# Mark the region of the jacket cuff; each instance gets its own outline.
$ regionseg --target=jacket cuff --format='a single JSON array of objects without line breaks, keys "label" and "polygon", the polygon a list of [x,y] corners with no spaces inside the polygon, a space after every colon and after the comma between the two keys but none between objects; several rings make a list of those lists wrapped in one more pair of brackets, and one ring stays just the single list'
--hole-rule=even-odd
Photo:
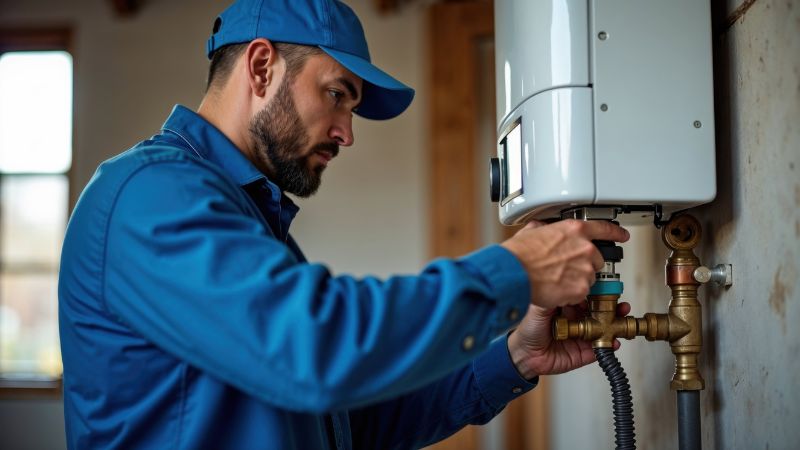
[{"label": "jacket cuff", "polygon": [[494,340],[488,350],[473,360],[473,370],[478,388],[486,401],[496,410],[502,409],[508,403],[536,387],[538,383],[538,376],[529,381],[522,377],[514,366],[508,351],[507,336],[505,335]]},{"label": "jacket cuff", "polygon": [[481,277],[489,286],[497,305],[493,328],[494,336],[501,334],[511,328],[519,322],[527,311],[531,297],[531,287],[527,273],[520,262],[510,251],[499,245],[492,245],[461,258],[460,261],[468,266],[470,271]]}]

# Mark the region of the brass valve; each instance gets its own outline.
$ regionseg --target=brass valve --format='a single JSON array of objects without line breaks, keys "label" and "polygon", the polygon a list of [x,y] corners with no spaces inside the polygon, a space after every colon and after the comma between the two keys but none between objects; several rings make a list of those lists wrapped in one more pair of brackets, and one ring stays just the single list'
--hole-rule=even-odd
[{"label": "brass valve", "polygon": [[[592,341],[593,348],[612,348],[615,338],[633,339],[637,336],[643,336],[649,341],[668,341],[676,360],[676,369],[669,387],[674,390],[703,390],[704,381],[698,369],[698,356],[702,343],[702,323],[701,306],[697,298],[697,290],[701,283],[695,278],[696,271],[703,266],[692,250],[700,243],[701,231],[699,222],[691,215],[681,215],[672,219],[662,230],[662,240],[672,251],[665,268],[666,283],[671,289],[672,295],[667,314],[647,313],[640,319],[632,316],[620,317],[616,316],[617,304],[622,291],[621,287],[614,293],[604,292],[604,288],[595,289],[587,298],[588,308],[587,316],[579,320],[569,320],[565,317],[557,317],[552,325],[555,340],[578,339]],[[598,273],[596,285],[607,282],[609,273]],[[610,272],[618,281],[619,275],[614,272],[612,263]]]}]

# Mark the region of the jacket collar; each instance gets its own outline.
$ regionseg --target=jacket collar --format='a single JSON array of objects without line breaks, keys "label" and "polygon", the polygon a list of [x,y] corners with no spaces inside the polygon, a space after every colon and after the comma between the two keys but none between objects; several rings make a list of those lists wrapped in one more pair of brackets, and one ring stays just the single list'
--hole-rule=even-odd
[{"label": "jacket collar", "polygon": [[224,169],[240,186],[245,186],[260,182],[265,183],[269,190],[272,201],[292,211],[292,217],[299,208],[287,197],[283,194],[279,187],[262,174],[228,138],[217,128],[195,112],[181,105],[175,105],[172,112],[162,127],[162,131],[177,135],[196,155],[213,163]]}]

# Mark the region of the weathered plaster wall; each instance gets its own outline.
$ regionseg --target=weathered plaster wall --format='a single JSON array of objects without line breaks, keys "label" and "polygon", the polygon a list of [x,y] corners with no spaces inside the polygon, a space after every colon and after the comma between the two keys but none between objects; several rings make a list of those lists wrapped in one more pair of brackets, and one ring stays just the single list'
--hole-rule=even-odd
[{"label": "weathered plaster wall", "polygon": [[[693,211],[704,227],[704,241],[697,253],[705,264],[733,263],[735,284],[728,289],[701,287],[705,329],[701,368],[708,387],[701,395],[704,447],[724,449],[796,449],[800,440],[800,331],[795,325],[800,322],[800,110],[800,2],[789,0],[713,1],[718,193],[715,202]],[[650,449],[677,449],[675,395],[667,389],[672,372],[672,357],[665,343],[625,342],[619,356],[633,385],[638,447]],[[613,436],[608,385],[599,368],[594,366],[555,379],[553,449],[612,448]],[[634,314],[664,311],[670,294],[662,284],[665,252],[654,229],[634,229],[634,238],[626,247],[626,259],[621,270],[626,281],[626,299],[633,304]]]},{"label": "weathered plaster wall", "polygon": [[742,17],[732,23],[725,21],[741,5],[730,2],[716,9],[719,23],[716,50],[717,141],[718,155],[718,197],[714,203],[697,212],[705,227],[707,237],[700,255],[706,262],[732,262],[736,278],[734,285],[726,290],[716,290],[707,296],[705,371],[709,388],[703,401],[704,437],[707,444],[714,448],[781,449],[797,448],[800,437],[800,367],[800,330],[794,325],[800,322],[800,110],[800,1],[759,0],[745,4],[736,14]]}]

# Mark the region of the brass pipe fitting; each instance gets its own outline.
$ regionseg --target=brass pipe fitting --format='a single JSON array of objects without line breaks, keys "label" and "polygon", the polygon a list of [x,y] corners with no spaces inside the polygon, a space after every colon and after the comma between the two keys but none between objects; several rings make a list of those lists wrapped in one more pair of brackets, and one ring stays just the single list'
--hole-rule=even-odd
[{"label": "brass pipe fitting", "polygon": [[667,341],[671,342],[684,336],[690,332],[690,328],[688,324],[678,317],[670,314],[666,314],[646,313],[642,319],[636,319],[640,331],[637,335],[645,336],[648,341]]},{"label": "brass pipe fitting", "polygon": [[680,319],[688,325],[690,331],[680,338],[671,342],[671,349],[676,359],[675,372],[669,387],[674,390],[702,390],[706,386],[698,368],[698,357],[702,344],[702,310],[696,293],[700,284],[694,277],[694,271],[702,265],[693,250],[700,241],[701,229],[699,222],[691,215],[681,215],[672,219],[662,230],[662,239],[666,246],[672,250],[665,267],[665,283],[670,287],[672,295],[669,305],[669,314]]},{"label": "brass pipe fitting", "polygon": [[700,243],[701,229],[699,222],[691,215],[681,215],[673,218],[662,230],[662,240],[672,251],[666,263],[665,272],[666,283],[671,289],[671,298],[667,314],[646,313],[642,318],[631,317],[617,317],[616,312],[619,295],[591,295],[587,296],[588,310],[585,318],[578,320],[568,320],[565,316],[557,317],[553,323],[553,335],[556,340],[577,339],[592,341],[593,348],[612,348],[615,338],[632,339],[637,336],[643,336],[649,341],[668,341],[676,360],[675,371],[669,387],[674,390],[703,390],[705,383],[698,369],[698,357],[702,344],[702,311],[697,296],[697,290],[701,283],[695,277],[695,271],[702,266],[693,249]]},{"label": "brass pipe fitting", "polygon": [[590,316],[580,320],[569,320],[564,317],[557,317],[554,322],[554,336],[556,340],[579,339],[592,341],[593,348],[612,348],[614,338],[632,339],[638,336],[643,336],[649,341],[676,341],[690,332],[690,326],[679,317],[669,314],[646,313],[643,318],[636,318],[632,316],[616,317],[616,308],[619,295],[606,295],[604,296],[589,296]]},{"label": "brass pipe fitting", "polygon": [[570,321],[564,317],[557,317],[554,323],[554,335],[557,340],[576,339],[591,340],[593,348],[612,348],[614,339],[619,336],[630,340],[637,335],[638,328],[636,319],[632,317],[616,317],[616,311],[619,295],[590,295],[587,299],[589,303],[589,310],[591,315],[583,319]]}]

